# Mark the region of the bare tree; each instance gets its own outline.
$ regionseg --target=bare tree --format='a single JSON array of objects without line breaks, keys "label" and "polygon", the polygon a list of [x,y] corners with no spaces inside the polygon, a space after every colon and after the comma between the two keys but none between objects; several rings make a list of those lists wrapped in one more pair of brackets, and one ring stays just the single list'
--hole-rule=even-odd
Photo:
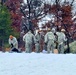
[{"label": "bare tree", "polygon": [[[43,15],[41,14],[43,10],[41,9],[42,1],[40,0],[27,0],[27,4],[23,3],[21,6],[21,12],[22,12],[24,17],[25,17],[27,22],[25,22],[26,27],[25,25],[25,27],[29,29],[27,30],[33,30],[34,28],[32,21],[35,20],[37,20],[39,16]],[[28,22],[28,28],[26,24],[26,23]]]}]

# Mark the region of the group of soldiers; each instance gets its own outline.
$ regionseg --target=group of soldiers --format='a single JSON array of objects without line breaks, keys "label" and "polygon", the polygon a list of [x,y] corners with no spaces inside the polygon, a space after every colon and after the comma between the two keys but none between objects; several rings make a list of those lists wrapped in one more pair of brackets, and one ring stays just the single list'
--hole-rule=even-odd
[{"label": "group of soldiers", "polygon": [[[24,33],[23,40],[25,43],[25,52],[27,53],[31,53],[34,45],[35,47],[35,52],[37,53],[41,52],[41,48],[42,42],[41,44],[42,41],[40,40],[43,40],[43,48],[42,49],[47,51],[47,53],[54,53],[54,49],[57,49],[58,51],[58,53],[62,53],[63,55],[64,51],[64,47],[65,43],[67,40],[65,34],[65,29],[58,30],[56,31],[53,27],[52,29],[48,29],[48,30],[44,36],[42,38],[42,34],[40,30],[36,30],[34,35],[31,31],[30,29],[25,35]],[[14,36],[10,35],[9,39],[9,43],[11,46],[12,44],[14,48],[18,49],[18,42],[16,38]]]}]

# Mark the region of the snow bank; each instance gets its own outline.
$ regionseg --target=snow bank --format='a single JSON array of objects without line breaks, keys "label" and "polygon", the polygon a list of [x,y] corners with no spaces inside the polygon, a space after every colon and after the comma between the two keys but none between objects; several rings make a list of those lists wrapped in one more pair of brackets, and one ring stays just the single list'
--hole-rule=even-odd
[{"label": "snow bank", "polygon": [[76,55],[72,54],[54,54],[38,53],[33,53],[35,52],[31,53],[11,53],[5,52],[7,53],[1,53],[0,51],[0,75],[75,75],[76,73],[75,74],[76,70],[76,62],[75,64],[76,59]]}]

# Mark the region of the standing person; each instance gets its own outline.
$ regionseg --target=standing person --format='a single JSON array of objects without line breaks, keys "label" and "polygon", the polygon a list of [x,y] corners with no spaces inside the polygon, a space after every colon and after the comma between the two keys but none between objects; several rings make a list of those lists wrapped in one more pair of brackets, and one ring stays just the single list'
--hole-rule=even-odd
[{"label": "standing person", "polygon": [[26,53],[31,53],[32,52],[32,48],[35,40],[35,37],[32,33],[30,29],[23,37],[23,41],[25,42],[25,49]]},{"label": "standing person", "polygon": [[58,54],[58,37],[56,33],[54,33],[55,37],[55,42],[54,40],[55,46],[54,53],[57,54]]},{"label": "standing person", "polygon": [[56,33],[56,28],[54,26],[54,29],[53,27],[51,31],[53,32],[53,33],[55,37],[55,41],[54,42],[55,46],[54,53],[57,54],[58,54],[58,37]]},{"label": "standing person", "polygon": [[38,30],[36,30],[35,39],[35,49],[38,54],[40,51],[40,40],[41,42],[40,31]]},{"label": "standing person", "polygon": [[16,38],[17,37],[15,37],[11,35],[9,37],[9,43],[11,46],[11,52],[14,48],[18,50],[18,42]]},{"label": "standing person", "polygon": [[45,34],[48,32],[46,31],[44,35],[43,44],[43,52],[47,51],[47,43],[45,43],[44,39],[45,41]]},{"label": "standing person", "polygon": [[64,35],[65,29],[61,29],[61,32],[60,30],[57,32],[56,33],[58,36],[58,52],[64,54],[64,42],[67,40],[65,34]]},{"label": "standing person", "polygon": [[47,43],[47,52],[50,53],[50,49],[53,54],[54,49],[54,45],[55,37],[52,31],[49,29],[49,32],[46,33],[44,41],[46,45]]}]

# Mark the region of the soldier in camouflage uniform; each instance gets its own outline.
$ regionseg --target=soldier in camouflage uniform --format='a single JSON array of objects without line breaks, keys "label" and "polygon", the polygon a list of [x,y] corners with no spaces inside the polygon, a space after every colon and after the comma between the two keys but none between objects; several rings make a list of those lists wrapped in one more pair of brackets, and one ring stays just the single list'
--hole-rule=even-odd
[{"label": "soldier in camouflage uniform", "polygon": [[40,39],[41,41],[40,31],[39,30],[35,30],[38,32],[35,34],[35,49],[38,54],[40,51]]},{"label": "soldier in camouflage uniform", "polygon": [[55,37],[52,31],[50,29],[49,32],[47,32],[45,36],[44,41],[47,45],[47,52],[50,53],[50,51],[53,53],[55,47],[54,40],[55,42]]},{"label": "soldier in camouflage uniform", "polygon": [[32,49],[35,37],[32,33],[30,29],[23,37],[23,41],[25,42],[25,49],[26,53],[31,53],[32,51]]},{"label": "soldier in camouflage uniform", "polygon": [[64,54],[64,42],[67,40],[65,35],[66,34],[62,33],[66,31],[64,29],[60,29],[62,30],[57,32],[56,33],[58,37],[58,52]]}]

